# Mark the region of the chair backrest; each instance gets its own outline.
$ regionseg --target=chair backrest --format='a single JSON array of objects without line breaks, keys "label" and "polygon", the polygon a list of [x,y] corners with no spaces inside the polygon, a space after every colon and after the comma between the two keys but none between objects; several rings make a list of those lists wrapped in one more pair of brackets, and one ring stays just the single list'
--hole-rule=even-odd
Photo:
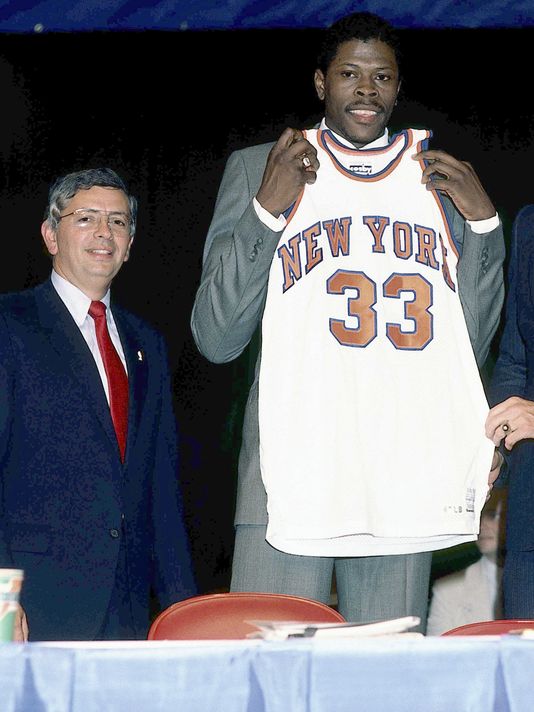
[{"label": "chair backrest", "polygon": [[258,629],[246,621],[258,620],[294,621],[316,623],[333,623],[346,622],[341,614],[329,606],[314,600],[284,594],[234,592],[202,595],[189,598],[171,605],[159,614],[151,625],[147,636],[147,640],[218,639],[243,639]]},{"label": "chair backrest", "polygon": [[496,620],[481,621],[463,625],[446,631],[441,635],[498,635],[520,630],[527,628],[534,629],[534,619],[500,619]]}]

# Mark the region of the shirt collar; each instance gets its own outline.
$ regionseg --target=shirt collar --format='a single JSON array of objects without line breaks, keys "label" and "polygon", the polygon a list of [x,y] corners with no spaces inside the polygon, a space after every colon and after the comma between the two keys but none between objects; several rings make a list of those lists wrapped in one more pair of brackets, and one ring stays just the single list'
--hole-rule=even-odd
[{"label": "shirt collar", "polygon": [[[88,314],[88,310],[92,300],[73,284],[61,276],[54,270],[52,269],[51,280],[54,287],[78,326],[80,328]],[[109,309],[110,303],[110,290],[108,290],[101,300]]]},{"label": "shirt collar", "polygon": [[[389,133],[387,127],[383,134],[378,138],[362,147],[360,147],[366,149],[381,148],[387,146],[389,141]],[[346,139],[335,132],[327,126],[325,118],[323,118],[320,125],[320,130],[328,129],[334,136],[339,142],[348,147],[358,150],[357,148]]]}]

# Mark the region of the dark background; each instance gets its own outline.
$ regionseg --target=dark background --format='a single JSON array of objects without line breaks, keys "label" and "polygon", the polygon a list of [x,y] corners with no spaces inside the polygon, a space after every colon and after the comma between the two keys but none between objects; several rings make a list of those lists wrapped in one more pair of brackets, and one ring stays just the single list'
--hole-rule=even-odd
[{"label": "dark background", "polygon": [[[286,125],[306,127],[323,115],[312,84],[319,30],[270,30],[173,32],[97,32],[0,36],[0,95],[1,99],[0,168],[1,234],[0,291],[10,291],[32,286],[48,277],[51,265],[41,246],[40,229],[49,184],[57,175],[89,167],[110,166],[125,178],[140,201],[138,228],[131,258],[114,282],[114,297],[158,327],[167,338],[173,374],[176,411],[182,435],[183,485],[187,519],[201,593],[228,586],[233,536],[232,526],[241,419],[254,357],[253,348],[226,366],[209,364],[196,350],[188,322],[201,270],[202,250],[225,160],[233,149],[277,138]],[[391,129],[420,125],[434,130],[432,145],[472,163],[499,211],[509,240],[511,221],[520,207],[534,199],[531,165],[534,157],[531,82],[534,28],[524,29],[401,30],[404,52],[402,92]],[[454,564],[460,554],[452,550],[437,558],[436,573]]]}]

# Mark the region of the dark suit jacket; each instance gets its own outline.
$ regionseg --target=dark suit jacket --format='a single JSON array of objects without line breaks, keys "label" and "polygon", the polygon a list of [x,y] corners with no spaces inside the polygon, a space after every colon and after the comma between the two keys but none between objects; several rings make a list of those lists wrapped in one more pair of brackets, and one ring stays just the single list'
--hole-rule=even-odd
[{"label": "dark suit jacket", "polygon": [[[499,348],[499,353],[493,373],[490,391],[490,402],[494,405],[514,395],[534,401],[534,205],[527,205],[519,212],[514,220],[508,278],[505,324]],[[511,550],[534,550],[534,519],[533,514],[534,492],[534,440],[524,440],[516,444],[510,454],[505,454],[508,464],[508,489],[506,547]]]},{"label": "dark suit jacket", "polygon": [[112,304],[112,309],[128,364],[129,382],[129,427],[125,463],[121,463],[109,409],[97,367],[83,336],[49,280],[32,290],[0,296],[0,566],[24,569],[22,602],[28,617],[31,639],[93,639],[101,628],[111,595],[120,543],[125,531],[133,610],[138,637],[145,637],[149,623],[150,586],[163,607],[195,592],[179,496],[176,431],[166,351],[162,337],[138,318]]}]

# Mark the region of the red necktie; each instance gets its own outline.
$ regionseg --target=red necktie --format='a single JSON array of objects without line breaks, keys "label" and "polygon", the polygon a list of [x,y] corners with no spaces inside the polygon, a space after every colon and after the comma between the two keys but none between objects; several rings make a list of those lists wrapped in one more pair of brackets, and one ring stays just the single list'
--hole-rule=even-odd
[{"label": "red necktie", "polygon": [[122,461],[124,461],[128,422],[128,379],[122,362],[114,346],[108,331],[106,316],[106,305],[99,301],[92,301],[88,312],[94,320],[97,340],[108,382],[111,417],[113,421]]}]

